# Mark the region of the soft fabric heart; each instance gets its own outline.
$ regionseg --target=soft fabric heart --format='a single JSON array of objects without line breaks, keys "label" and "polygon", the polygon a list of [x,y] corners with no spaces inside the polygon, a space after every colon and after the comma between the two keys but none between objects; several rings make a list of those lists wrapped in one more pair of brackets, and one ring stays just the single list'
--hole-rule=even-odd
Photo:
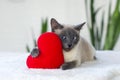
[{"label": "soft fabric heart", "polygon": [[43,33],[38,39],[37,44],[40,51],[40,53],[38,57],[34,58],[30,55],[28,57],[26,61],[26,63],[29,69],[30,68],[38,68],[51,69],[58,68],[64,63],[64,59],[62,49],[62,44],[60,38],[55,33],[49,32],[45,32],[47,33]]}]

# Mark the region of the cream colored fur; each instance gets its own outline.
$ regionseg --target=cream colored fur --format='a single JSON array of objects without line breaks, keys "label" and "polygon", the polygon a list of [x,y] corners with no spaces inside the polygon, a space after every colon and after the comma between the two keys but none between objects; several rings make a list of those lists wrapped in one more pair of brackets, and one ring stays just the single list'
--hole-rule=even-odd
[{"label": "cream colored fur", "polygon": [[80,38],[80,39],[78,43],[71,51],[67,52],[63,50],[63,51],[65,62],[77,61],[77,63],[76,67],[79,66],[80,66],[80,64],[87,61],[91,61],[94,60],[95,50],[92,46],[92,45],[89,44],[86,40],[81,37]]}]

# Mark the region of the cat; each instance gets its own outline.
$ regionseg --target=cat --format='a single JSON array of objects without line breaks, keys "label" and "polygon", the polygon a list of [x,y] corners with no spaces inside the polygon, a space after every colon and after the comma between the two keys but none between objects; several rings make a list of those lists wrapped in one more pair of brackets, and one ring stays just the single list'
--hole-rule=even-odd
[{"label": "cat", "polygon": [[[52,32],[56,33],[60,38],[62,42],[63,52],[65,63],[61,66],[62,70],[72,69],[73,68],[78,67],[82,64],[81,63],[88,61],[92,61],[96,59],[95,54],[96,53],[94,47],[87,42],[84,38],[80,36],[80,31],[83,26],[84,26],[85,22],[81,24],[74,26],[76,25],[72,26],[74,25],[63,25],[59,23],[58,22],[56,19],[52,18],[51,20],[51,24]],[[39,55],[40,51],[39,52],[38,48],[34,48],[31,53],[32,57],[37,57]]]}]

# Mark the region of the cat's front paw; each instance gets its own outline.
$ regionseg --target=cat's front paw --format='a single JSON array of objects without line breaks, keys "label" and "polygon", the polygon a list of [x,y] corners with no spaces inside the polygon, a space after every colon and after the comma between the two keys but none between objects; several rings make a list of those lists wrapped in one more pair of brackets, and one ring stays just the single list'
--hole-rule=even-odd
[{"label": "cat's front paw", "polygon": [[31,52],[31,56],[34,58],[38,56],[39,56],[40,52],[38,48],[34,48]]},{"label": "cat's front paw", "polygon": [[61,66],[62,70],[67,70],[69,67],[70,66],[66,63],[65,63]]},{"label": "cat's front paw", "polygon": [[62,70],[65,70],[74,68],[76,65],[76,61],[70,61],[72,62],[67,62],[65,63],[61,66]]}]

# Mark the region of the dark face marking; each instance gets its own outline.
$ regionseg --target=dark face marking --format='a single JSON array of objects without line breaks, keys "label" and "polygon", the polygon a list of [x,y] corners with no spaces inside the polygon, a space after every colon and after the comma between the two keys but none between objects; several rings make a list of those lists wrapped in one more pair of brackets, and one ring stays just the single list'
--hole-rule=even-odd
[{"label": "dark face marking", "polygon": [[55,32],[55,29],[62,29],[64,27],[62,25],[57,22],[53,17],[51,20],[51,24],[52,32]]},{"label": "dark face marking", "polygon": [[78,31],[80,31],[83,26],[86,22],[83,23],[76,26],[75,27],[74,29]]},{"label": "dark face marking", "polygon": [[64,30],[59,34],[59,36],[62,42],[63,48],[65,51],[70,51],[73,47],[74,49],[74,46],[78,43],[79,39],[79,35],[74,29],[68,28]]},{"label": "dark face marking", "polygon": [[78,43],[79,39],[79,34],[78,31],[79,33],[81,29],[85,23],[85,22],[76,26],[73,27],[75,28],[69,28],[63,29],[66,27],[64,26],[59,23],[58,23],[56,19],[52,18],[51,20],[51,24],[52,32],[54,32],[59,35],[60,38],[62,42],[63,48],[65,51],[70,51],[73,47],[74,49],[74,46]]}]

